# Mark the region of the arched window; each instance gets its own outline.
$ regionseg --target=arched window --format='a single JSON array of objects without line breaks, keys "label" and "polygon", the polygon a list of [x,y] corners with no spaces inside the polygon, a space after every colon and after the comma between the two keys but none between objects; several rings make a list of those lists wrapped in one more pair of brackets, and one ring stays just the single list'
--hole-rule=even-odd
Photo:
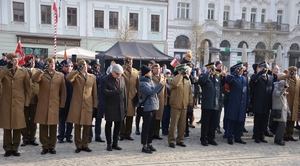
[{"label": "arched window", "polygon": [[265,50],[266,49],[266,45],[262,42],[259,42],[256,46],[255,48],[258,49]]},{"label": "arched window", "polygon": [[[243,44],[245,43],[246,44],[246,48],[249,48],[248,44],[246,43],[248,42],[242,41],[238,44],[238,48],[243,48]],[[238,56],[241,56],[243,54],[240,52],[238,52]]]},{"label": "arched window", "polygon": [[272,49],[275,50],[277,50],[280,45],[283,50],[283,48],[281,43],[276,43],[274,44]]},{"label": "arched window", "polygon": [[221,61],[222,61],[224,66],[229,67],[230,55],[230,49],[231,45],[230,44],[227,40],[223,40],[220,44],[220,48],[221,47],[225,48],[225,50],[220,52],[220,56],[219,57]]},{"label": "arched window", "polygon": [[256,46],[255,49],[256,47],[255,62],[256,63],[260,63],[264,61],[265,61],[266,50],[266,46],[263,42],[259,42]]},{"label": "arched window", "polygon": [[299,50],[299,45],[297,43],[293,43],[290,47],[290,50]]},{"label": "arched window", "polygon": [[230,44],[227,40],[223,40],[220,44],[220,48],[221,47],[227,48],[225,47],[230,48]]},{"label": "arched window", "polygon": [[174,48],[187,49],[189,48],[189,38],[187,36],[181,35],[177,37],[174,43]]}]

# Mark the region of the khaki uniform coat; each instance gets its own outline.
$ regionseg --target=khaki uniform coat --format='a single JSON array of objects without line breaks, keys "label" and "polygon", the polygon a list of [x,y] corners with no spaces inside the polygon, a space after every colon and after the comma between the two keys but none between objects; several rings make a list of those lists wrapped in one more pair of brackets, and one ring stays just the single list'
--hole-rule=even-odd
[{"label": "khaki uniform coat", "polygon": [[72,71],[71,73],[66,76],[66,80],[71,83],[72,83],[73,87],[73,91],[72,98],[68,115],[67,122],[68,122],[80,125],[91,125],[92,122],[93,108],[97,108],[98,103],[97,90],[96,79],[95,75],[87,73],[86,78],[81,74],[77,71]]},{"label": "khaki uniform coat", "polygon": [[31,89],[30,84],[30,79],[28,73],[26,69],[21,67],[17,67],[14,76],[6,67],[0,71],[0,81],[3,87],[2,92],[1,102],[0,109],[0,128],[9,129],[21,129],[26,127],[24,112],[24,106],[29,106]]},{"label": "khaki uniform coat", "polygon": [[[37,104],[38,100],[39,86],[40,85],[36,82],[33,82],[31,78],[30,80],[31,90],[31,95],[30,104]],[[31,73],[32,73],[31,76],[33,75],[38,71],[40,70],[36,68],[32,68]],[[26,69],[29,70],[31,69]]]},{"label": "khaki uniform coat", "polygon": [[291,117],[287,119],[290,121],[298,121],[298,107],[300,103],[299,104],[300,92],[300,78],[296,78],[296,81],[289,77],[291,76],[287,75],[284,75],[280,77],[279,76],[278,80],[287,80],[287,82],[289,85],[289,86],[286,91],[288,92],[287,96],[286,96],[287,98],[289,109],[290,107]]},{"label": "khaki uniform coat", "polygon": [[35,119],[35,123],[39,123],[45,125],[56,125],[58,124],[59,116],[59,108],[64,108],[66,100],[66,91],[64,75],[61,73],[56,71],[52,72],[54,73],[52,79],[48,72],[43,72],[39,70],[32,76],[32,80],[33,82],[37,82],[39,83],[39,87],[38,100]]},{"label": "khaki uniform coat", "polygon": [[170,82],[170,89],[171,91],[170,100],[169,102],[171,107],[178,109],[183,109],[187,110],[187,106],[190,105],[192,106],[193,105],[193,101],[191,85],[190,80],[184,79],[182,74],[177,74]]},{"label": "khaki uniform coat", "polygon": [[123,65],[124,72],[122,76],[123,76],[125,80],[126,90],[127,108],[126,116],[131,117],[135,116],[136,110],[135,105],[136,105],[135,101],[136,103],[135,97],[139,91],[139,71],[134,68],[127,68],[124,66]]},{"label": "khaki uniform coat", "polygon": [[[164,85],[163,87],[158,95],[159,104],[159,108],[156,113],[156,120],[161,120],[162,118],[163,113],[164,109],[165,102],[166,98],[166,90]],[[163,74],[159,74],[159,76],[154,76],[153,74],[152,79],[155,85],[157,85],[161,82],[160,81],[165,79]]]}]

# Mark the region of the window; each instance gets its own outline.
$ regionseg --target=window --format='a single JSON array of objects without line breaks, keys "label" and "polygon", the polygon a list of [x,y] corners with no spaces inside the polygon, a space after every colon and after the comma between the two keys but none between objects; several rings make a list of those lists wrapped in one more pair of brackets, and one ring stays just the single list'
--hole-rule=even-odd
[{"label": "window", "polygon": [[18,2],[13,2],[13,16],[14,14],[13,18],[15,18],[12,20],[17,21],[24,22],[24,3]]},{"label": "window", "polygon": [[214,19],[214,7],[215,5],[211,3],[209,4],[208,5],[208,19]]},{"label": "window", "polygon": [[265,22],[265,18],[266,10],[264,9],[262,9],[261,16],[261,23],[264,23]]},{"label": "window", "polygon": [[[243,45],[246,44],[246,48],[249,48],[247,43],[245,41],[241,41],[238,45],[238,48],[243,48]],[[238,56],[242,56],[242,52],[238,52]]]},{"label": "window", "polygon": [[256,8],[252,8],[251,11],[251,16],[250,21],[253,23],[257,22],[256,21],[256,13],[257,9]]},{"label": "window", "polygon": [[110,11],[109,14],[109,29],[118,29],[118,12],[114,12]]},{"label": "window", "polygon": [[300,25],[300,11],[299,9],[298,14],[297,25]]},{"label": "window", "polygon": [[248,8],[244,7],[242,9],[242,20],[245,21],[246,21],[246,15],[247,9]]},{"label": "window", "polygon": [[138,29],[138,13],[130,13],[130,27],[134,28],[132,29],[135,30],[137,31]]},{"label": "window", "polygon": [[95,16],[94,14],[95,20],[95,22],[94,27],[97,28],[104,28],[104,11],[99,10],[95,10]]},{"label": "window", "polygon": [[187,36],[181,35],[182,36],[178,36],[175,41],[174,44],[174,48],[188,49],[189,47],[189,38]]},{"label": "window", "polygon": [[42,60],[46,59],[48,56],[48,49],[46,48],[40,48],[26,47],[22,47],[22,51],[25,55],[29,55],[30,54],[35,55],[33,56],[39,55],[41,59]]},{"label": "window", "polygon": [[158,15],[151,15],[151,31],[159,32],[159,22],[160,16]]},{"label": "window", "polygon": [[178,4],[177,13],[177,18],[188,19],[189,17],[189,3],[183,3],[179,2]]},{"label": "window", "polygon": [[51,24],[51,5],[41,5],[41,24]]},{"label": "window", "polygon": [[224,6],[224,12],[223,17],[223,21],[228,21],[229,20],[230,6]]},{"label": "window", "polygon": [[77,8],[72,8],[68,7],[67,10],[67,25],[70,26],[77,26]]},{"label": "window", "polygon": [[282,20],[283,10],[278,10],[277,13],[277,22],[278,24],[282,24]]}]

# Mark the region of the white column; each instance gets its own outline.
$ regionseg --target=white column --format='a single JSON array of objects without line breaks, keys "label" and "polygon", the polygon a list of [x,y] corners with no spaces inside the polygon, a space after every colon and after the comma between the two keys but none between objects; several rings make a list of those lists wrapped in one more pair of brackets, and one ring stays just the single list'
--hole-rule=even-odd
[{"label": "white column", "polygon": [[29,22],[29,29],[30,33],[36,33],[37,29],[36,30],[37,26],[37,19],[35,18],[39,18],[38,16],[40,13],[40,11],[36,12],[36,10],[40,8],[40,6],[36,5],[36,1],[26,1],[29,2],[27,7],[29,9],[28,16],[26,16],[27,13],[25,8],[25,16],[27,19],[26,18],[27,25]]}]

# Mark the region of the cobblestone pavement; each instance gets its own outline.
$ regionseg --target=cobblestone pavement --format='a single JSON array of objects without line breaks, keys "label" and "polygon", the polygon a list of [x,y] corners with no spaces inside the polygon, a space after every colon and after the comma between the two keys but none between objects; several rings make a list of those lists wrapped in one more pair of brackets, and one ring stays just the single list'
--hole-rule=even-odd
[{"label": "cobblestone pavement", "polygon": [[[266,138],[269,143],[255,143],[252,139],[253,117],[247,117],[246,122],[246,127],[249,132],[244,134],[243,139],[248,144],[244,145],[238,144],[228,145],[226,139],[222,139],[223,134],[216,134],[216,142],[220,145],[204,147],[200,144],[200,125],[195,124],[196,128],[190,130],[190,137],[184,141],[188,147],[184,148],[177,146],[174,148],[168,148],[167,136],[162,136],[164,140],[154,140],[153,145],[157,150],[157,152],[150,154],[145,154],[141,152],[140,136],[132,134],[135,140],[133,141],[120,141],[119,144],[123,149],[120,151],[115,151],[110,152],[106,151],[106,143],[91,142],[90,147],[93,151],[92,153],[82,152],[78,154],[74,153],[75,147],[74,143],[67,143],[57,144],[56,150],[58,154],[54,155],[50,154],[40,155],[41,149],[41,145],[36,147],[28,145],[25,147],[19,147],[20,157],[3,157],[4,150],[0,151],[0,165],[39,165],[69,165],[154,165],[171,165],[175,166],[180,165],[235,165],[299,165],[300,161],[300,149],[299,147],[300,141],[294,142],[287,142],[285,147],[275,145],[273,142],[273,138]],[[195,121],[199,120],[200,116],[200,110],[196,108],[195,113],[196,116]],[[3,140],[3,129],[0,132],[0,145],[2,145]],[[295,130],[294,138],[298,138],[299,131]],[[104,131],[104,122],[102,125],[102,131]],[[100,136],[105,139],[104,133]],[[133,127],[133,132],[135,131],[135,127]]]}]

